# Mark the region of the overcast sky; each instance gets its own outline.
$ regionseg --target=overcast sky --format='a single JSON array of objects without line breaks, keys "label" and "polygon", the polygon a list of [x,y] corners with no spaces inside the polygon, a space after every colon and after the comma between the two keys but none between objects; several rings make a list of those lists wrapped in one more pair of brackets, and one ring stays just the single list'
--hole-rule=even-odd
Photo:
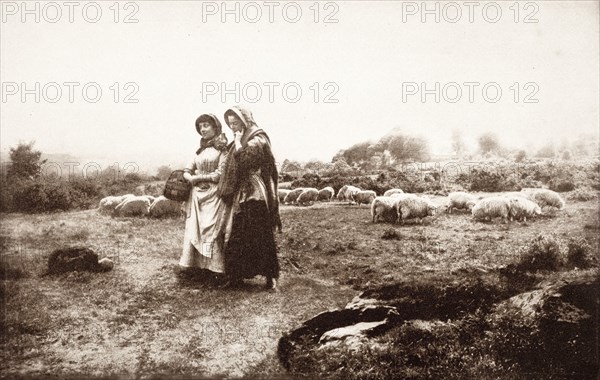
[{"label": "overcast sky", "polygon": [[[2,83],[1,124],[1,150],[6,150],[20,141],[36,140],[36,147],[46,153],[69,153],[78,157],[124,163],[133,161],[145,166],[189,161],[199,143],[193,121],[202,113],[214,113],[221,119],[226,108],[240,102],[252,110],[258,123],[271,137],[278,162],[286,158],[304,161],[314,158],[329,161],[338,150],[368,139],[377,139],[395,127],[427,138],[434,153],[449,153],[451,130],[460,129],[471,146],[478,135],[493,130],[509,146],[533,147],[543,140],[557,143],[581,133],[599,134],[599,10],[597,1],[554,1],[520,2],[477,3],[471,8],[463,3],[427,2],[429,10],[439,9],[439,23],[421,8],[421,2],[366,1],[322,2],[229,2],[227,8],[234,12],[227,15],[220,2],[168,1],[135,1],[114,7],[114,2],[75,2],[72,9],[62,3],[27,2],[30,13],[25,13],[21,2],[3,2],[0,35],[0,75]],[[423,82],[432,93],[422,99]],[[439,86],[439,104],[435,100],[436,82]],[[73,103],[69,98],[69,88],[73,89]]]}]

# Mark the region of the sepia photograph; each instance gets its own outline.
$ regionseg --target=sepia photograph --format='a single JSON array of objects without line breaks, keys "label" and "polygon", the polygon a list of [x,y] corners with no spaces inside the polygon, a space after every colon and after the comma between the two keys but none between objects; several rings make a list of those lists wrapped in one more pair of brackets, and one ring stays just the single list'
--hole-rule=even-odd
[{"label": "sepia photograph", "polygon": [[596,380],[600,374],[600,5],[596,0],[403,1],[399,0],[300,0],[294,1],[100,0],[92,1],[0,0],[0,379],[485,379]]}]

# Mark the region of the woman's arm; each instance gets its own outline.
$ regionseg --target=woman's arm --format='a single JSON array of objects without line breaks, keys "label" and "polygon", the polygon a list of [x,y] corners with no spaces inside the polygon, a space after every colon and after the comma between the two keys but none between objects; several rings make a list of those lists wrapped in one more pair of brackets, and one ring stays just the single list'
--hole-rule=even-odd
[{"label": "woman's arm", "polygon": [[208,182],[217,183],[220,181],[221,175],[224,169],[227,152],[221,152],[219,156],[219,162],[217,168],[213,172],[205,174],[191,175],[192,183],[195,184],[201,182]]},{"label": "woman's arm", "polygon": [[261,163],[263,162],[264,154],[264,147],[269,143],[263,135],[258,135],[249,140],[246,146],[236,149],[233,154],[236,156],[239,170],[243,172],[247,172],[256,170],[261,167]]},{"label": "woman's arm", "polygon": [[183,178],[190,183],[193,184],[193,177],[192,172],[193,174],[196,168],[195,160],[193,159],[184,167],[183,172],[184,170]]}]

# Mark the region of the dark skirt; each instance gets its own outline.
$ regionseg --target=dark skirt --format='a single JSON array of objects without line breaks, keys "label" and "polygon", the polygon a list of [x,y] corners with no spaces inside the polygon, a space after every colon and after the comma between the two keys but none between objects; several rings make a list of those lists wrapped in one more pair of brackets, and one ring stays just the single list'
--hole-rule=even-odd
[{"label": "dark skirt", "polygon": [[233,217],[231,234],[225,250],[225,273],[234,278],[251,278],[258,274],[273,278],[279,278],[279,265],[277,257],[277,250],[270,215],[264,201],[249,200],[240,204],[240,211]]}]

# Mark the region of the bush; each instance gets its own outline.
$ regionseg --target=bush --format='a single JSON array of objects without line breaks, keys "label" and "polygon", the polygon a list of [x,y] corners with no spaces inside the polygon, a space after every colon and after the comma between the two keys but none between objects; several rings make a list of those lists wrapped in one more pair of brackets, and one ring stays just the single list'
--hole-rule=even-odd
[{"label": "bush", "polygon": [[480,168],[473,168],[469,174],[462,173],[457,177],[457,182],[472,191],[498,192],[505,191],[514,191],[519,189],[519,187],[513,178],[510,178],[503,170],[492,170]]},{"label": "bush", "polygon": [[567,264],[573,267],[582,268],[582,269],[591,267],[592,260],[589,256],[590,246],[584,238],[574,237],[576,238],[571,238],[567,244],[568,249],[567,260]]},{"label": "bush", "polygon": [[575,189],[575,184],[569,181],[557,181],[551,180],[549,183],[549,188],[554,191],[559,192],[566,192],[571,191]]},{"label": "bush", "polygon": [[[108,195],[121,195],[134,192],[139,183],[133,182],[132,178],[115,180],[106,178],[94,179],[88,179],[81,177],[76,177],[69,180],[54,177],[50,178],[44,178],[24,179],[13,177],[4,182],[0,188],[0,212],[41,212],[64,211],[75,209],[88,209],[96,206],[101,198]],[[154,195],[162,191],[159,186],[148,186],[148,190]]]},{"label": "bush", "polygon": [[308,173],[303,175],[300,179],[294,180],[292,183],[292,188],[303,187],[308,187],[320,189],[322,186],[322,182],[320,176],[316,174]]},{"label": "bush", "polygon": [[541,234],[536,237],[529,245],[524,248],[524,252],[517,264],[517,268],[522,271],[527,271],[550,270],[554,271],[559,269],[563,264],[565,253],[564,243],[557,238],[551,235],[545,235]]},{"label": "bush", "polygon": [[567,195],[567,199],[571,200],[580,201],[589,201],[597,198],[598,196],[597,192],[587,189],[583,188],[585,189],[577,189],[573,191],[569,194]]}]

